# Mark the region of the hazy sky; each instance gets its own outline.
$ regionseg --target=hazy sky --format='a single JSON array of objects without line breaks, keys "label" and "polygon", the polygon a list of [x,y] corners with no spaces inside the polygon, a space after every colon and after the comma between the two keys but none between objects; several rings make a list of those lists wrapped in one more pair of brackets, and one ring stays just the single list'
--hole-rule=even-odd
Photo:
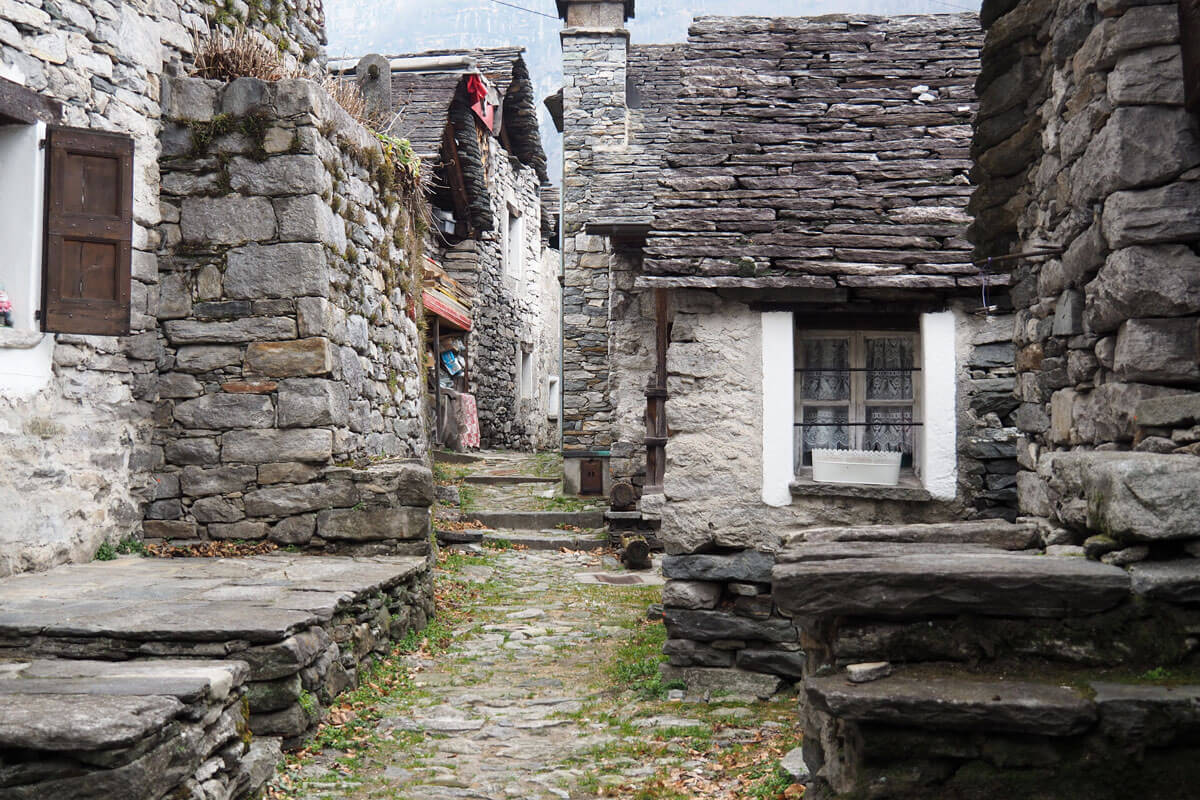
[{"label": "hazy sky", "polygon": [[[540,96],[552,95],[561,85],[559,21],[554,0],[504,0],[529,10],[515,9],[494,0],[324,0],[329,42],[327,52],[331,58],[358,57],[373,52],[391,55],[425,50],[516,45],[527,48],[525,57]],[[968,0],[692,0],[636,0],[635,18],[628,22],[633,44],[684,42],[691,18],[704,15],[811,16],[835,13],[852,13],[886,15],[952,13],[979,10]],[[559,145],[547,113],[543,109],[541,126],[553,178],[559,174]]]}]

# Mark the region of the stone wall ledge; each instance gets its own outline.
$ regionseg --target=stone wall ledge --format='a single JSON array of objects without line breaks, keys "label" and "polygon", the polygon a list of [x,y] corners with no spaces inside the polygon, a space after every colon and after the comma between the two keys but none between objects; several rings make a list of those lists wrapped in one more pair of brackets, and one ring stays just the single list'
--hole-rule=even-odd
[{"label": "stone wall ledge", "polygon": [[5,711],[0,734],[0,758],[24,765],[0,779],[0,794],[13,798],[68,797],[89,800],[107,798],[155,798],[165,796],[218,796],[236,800],[256,796],[273,774],[282,754],[276,739],[247,740],[247,714],[243,701],[250,670],[242,661],[148,660],[127,663],[79,660],[26,660],[6,663],[0,673],[0,693]]}]

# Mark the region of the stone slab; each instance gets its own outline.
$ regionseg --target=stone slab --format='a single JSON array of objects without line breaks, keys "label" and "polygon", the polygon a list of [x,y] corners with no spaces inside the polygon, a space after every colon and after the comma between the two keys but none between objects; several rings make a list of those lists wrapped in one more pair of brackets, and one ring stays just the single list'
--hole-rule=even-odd
[{"label": "stone slab", "polygon": [[32,660],[0,662],[0,749],[9,747],[56,752],[93,751],[127,747],[156,734],[190,705],[199,703],[224,705],[249,677],[249,668],[241,662],[185,661],[154,660],[126,663],[91,661]]},{"label": "stone slab", "polygon": [[775,555],[754,550],[745,550],[731,554],[666,555],[663,560],[663,575],[669,579],[678,580],[722,582],[733,581],[757,583],[768,583],[771,579],[771,571],[775,561]]},{"label": "stone slab", "polygon": [[778,563],[800,563],[814,561],[832,561],[845,559],[874,558],[892,556],[916,556],[934,553],[947,554],[994,554],[1007,551],[984,544],[937,543],[931,544],[887,542],[850,542],[835,542],[801,543],[792,545],[779,554]]},{"label": "stone slab", "polygon": [[1036,528],[1032,526],[990,520],[924,524],[828,527],[806,529],[785,534],[783,538],[784,547],[797,542],[836,542],[855,541],[870,542],[979,544],[1010,550],[1030,549],[1039,545]]},{"label": "stone slab", "polygon": [[784,680],[775,676],[731,668],[678,667],[663,664],[660,671],[663,683],[681,682],[685,685],[689,694],[696,694],[716,692],[727,693],[734,697],[756,697],[760,699],[767,699],[783,689],[786,684]]},{"label": "stone slab", "polygon": [[1200,606],[1200,559],[1188,558],[1174,561],[1148,561],[1129,565],[1128,570],[1132,578],[1132,588],[1135,593],[1147,599],[1189,606]]},{"label": "stone slab", "polygon": [[1060,737],[1080,734],[1095,723],[1097,716],[1096,706],[1073,689],[1030,682],[893,677],[862,684],[852,684],[841,675],[806,679],[804,686],[808,702],[838,718],[855,721],[931,729],[1026,734]]},{"label": "stone slab", "polygon": [[1058,617],[1099,613],[1119,605],[1129,596],[1130,578],[1123,569],[1081,559],[1017,554],[931,554],[786,563],[774,569],[774,593],[777,605],[787,613],[805,617],[860,616],[901,619],[930,615],[980,614],[987,616],[1026,617]]},{"label": "stone slab", "polygon": [[516,512],[500,511],[481,511],[465,514],[467,520],[476,521],[492,529],[511,530],[532,530],[537,531],[564,525],[570,525],[581,528],[599,528],[604,525],[603,510],[573,512],[539,511]]},{"label": "stone slab", "polygon": [[36,636],[46,640],[96,637],[133,642],[277,642],[329,618],[335,608],[349,603],[353,598],[389,588],[426,569],[425,559],[414,557],[379,557],[375,558],[309,557],[283,553],[237,559],[122,559],[61,567],[46,573],[18,575],[0,581],[0,647],[7,638]]}]

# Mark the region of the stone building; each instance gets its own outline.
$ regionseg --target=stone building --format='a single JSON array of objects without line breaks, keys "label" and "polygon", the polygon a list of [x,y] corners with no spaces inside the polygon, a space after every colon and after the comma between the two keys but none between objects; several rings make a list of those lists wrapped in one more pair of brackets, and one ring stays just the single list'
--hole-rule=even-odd
[{"label": "stone building", "polygon": [[[1194,3],[1061,2],[984,2],[981,19],[985,32],[972,156],[976,181],[971,238],[980,256],[1011,259],[1018,439],[1018,496],[1026,522],[999,538],[965,529],[841,531],[805,531],[786,542],[773,573],[775,601],[797,620],[806,642],[805,749],[813,796],[982,797],[1015,793],[1029,797],[1197,796],[1193,742],[1196,600],[1200,577],[1200,529],[1194,511],[1200,483],[1197,449],[1197,278],[1200,61],[1200,17]],[[886,660],[892,676],[858,686],[838,672],[849,663]]]},{"label": "stone building", "polygon": [[[981,37],[975,16],[698,19],[684,45],[629,47],[625,4],[567,4],[564,32],[564,445],[568,465],[605,459],[611,483],[638,487],[642,524],[656,524],[668,554],[743,553],[753,569],[705,578],[678,559],[667,561],[667,605],[688,580],[729,581],[767,589],[772,554],[788,531],[817,526],[1015,518],[1014,385],[1007,277],[977,266],[967,239],[971,132]],[[667,609],[673,663],[681,667],[731,665],[797,678],[796,638],[738,634],[735,615],[714,615],[702,632]],[[887,487],[813,481],[812,450],[820,447],[902,451],[900,484]],[[748,617],[783,622],[758,589],[742,602]],[[761,640],[715,654],[695,641]],[[710,610],[721,598],[691,599],[687,610]]]},{"label": "stone building", "polygon": [[[162,448],[152,441],[161,349],[157,329],[159,290],[158,252],[162,243],[159,158],[164,79],[190,61],[196,31],[205,31],[214,10],[203,0],[172,0],[147,6],[107,2],[47,4],[15,0],[5,4],[0,26],[0,54],[5,88],[3,165],[10,206],[5,213],[10,254],[0,280],[13,305],[13,327],[0,330],[0,430],[7,468],[0,484],[0,499],[7,510],[0,528],[0,575],[90,558],[99,544],[134,532],[155,489],[151,474],[162,462]],[[80,147],[108,154],[95,167],[124,176],[109,211],[108,264],[131,264],[126,276],[72,274],[52,286],[42,273],[43,161],[40,149],[48,127],[63,125],[96,136],[61,140],[67,154]],[[294,62],[315,63],[324,42],[323,11],[316,0],[258,5],[235,14]],[[51,247],[62,241],[66,261],[80,251],[52,229]],[[41,302],[44,289],[60,302],[61,315]],[[49,262],[49,269],[70,268],[62,259]],[[99,313],[78,311],[84,304]]]},{"label": "stone building", "polygon": [[[0,738],[0,762],[22,765],[0,776],[0,795],[16,797],[259,797],[283,746],[300,745],[330,703],[394,640],[423,627],[433,610],[430,529],[433,475],[420,458],[428,452],[418,322],[425,197],[408,143],[376,135],[350,116],[322,86],[323,13],[319,0],[211,7],[207,2],[44,4],[12,0],[0,12],[0,159],[6,191],[3,222],[9,255],[0,273],[9,325],[0,329],[0,433],[7,457],[0,497],[9,509],[0,528],[0,647],[5,663],[5,732]],[[126,539],[203,545],[229,537],[348,557],[322,559],[284,553],[256,558],[113,560],[112,546]],[[222,68],[214,80],[193,76],[196,42],[258,54],[265,80]]]},{"label": "stone building", "polygon": [[[549,186],[530,76],[519,48],[492,48],[460,51],[435,51],[389,57],[367,57],[390,75],[390,81],[366,80],[367,58],[342,72],[378,95],[376,103],[391,109],[388,130],[411,141],[415,151],[431,169],[434,222],[430,257],[456,283],[470,305],[470,333],[464,337],[461,319],[438,319],[439,331],[465,340],[466,369],[462,387],[477,398],[481,446],[531,450],[554,448],[558,442],[558,417],[560,258],[543,195]],[[487,96],[472,97],[473,85]]]}]

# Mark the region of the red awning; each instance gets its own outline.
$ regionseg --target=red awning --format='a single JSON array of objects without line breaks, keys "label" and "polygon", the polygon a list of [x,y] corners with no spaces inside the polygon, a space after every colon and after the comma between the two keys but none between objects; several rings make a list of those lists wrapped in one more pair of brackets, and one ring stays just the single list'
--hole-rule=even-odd
[{"label": "red awning", "polygon": [[426,312],[435,314],[452,325],[468,332],[472,329],[472,320],[468,313],[456,302],[437,290],[426,288],[423,292],[423,301]]}]

